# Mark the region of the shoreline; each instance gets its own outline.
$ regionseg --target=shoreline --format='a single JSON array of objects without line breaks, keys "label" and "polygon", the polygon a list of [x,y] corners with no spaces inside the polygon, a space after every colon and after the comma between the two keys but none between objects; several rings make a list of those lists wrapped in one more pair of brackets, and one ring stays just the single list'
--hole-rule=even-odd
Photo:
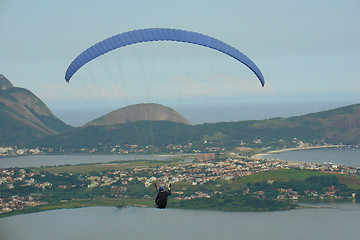
[{"label": "shoreline", "polygon": [[285,152],[290,151],[310,150],[314,149],[318,149],[335,148],[339,148],[346,147],[349,145],[326,145],[322,146],[313,146],[305,147],[287,148],[277,150],[273,150],[263,153],[253,155],[251,158],[258,159],[265,159],[261,157],[263,157],[272,154],[276,154]]},{"label": "shoreline", "polygon": [[[149,208],[154,208],[152,204],[148,204],[146,200],[140,199],[135,199],[136,201],[132,203],[125,203],[118,199],[106,199],[112,201],[110,202],[97,201],[100,199],[95,199],[87,202],[81,201],[83,200],[78,201],[58,202],[47,205],[41,205],[36,207],[23,209],[18,211],[0,214],[0,219],[5,218],[22,215],[34,213],[53,211],[55,210],[70,209],[88,208],[95,207],[105,207],[126,208],[130,207]],[[173,207],[169,206],[168,209],[187,210],[201,211],[204,210],[224,212],[266,212],[289,211],[293,210],[314,209],[333,209],[337,208],[331,204],[338,203],[354,203],[353,200],[344,199],[335,201],[331,199],[327,200],[317,201],[294,201],[296,206],[288,208],[281,208],[269,210],[270,209],[254,209],[250,210],[246,209],[242,209],[214,208],[195,208]]]}]

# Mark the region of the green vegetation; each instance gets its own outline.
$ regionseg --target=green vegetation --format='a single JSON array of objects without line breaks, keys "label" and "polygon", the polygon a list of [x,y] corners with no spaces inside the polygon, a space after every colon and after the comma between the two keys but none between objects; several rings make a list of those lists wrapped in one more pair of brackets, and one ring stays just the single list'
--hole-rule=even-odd
[{"label": "green vegetation", "polygon": [[246,183],[248,182],[252,183],[259,182],[263,182],[271,180],[281,181],[290,180],[304,180],[309,177],[314,176],[323,176],[328,174],[322,172],[316,171],[307,170],[291,169],[278,169],[280,170],[269,171],[263,172],[245,177],[245,178],[241,181]]},{"label": "green vegetation", "polygon": [[345,184],[351,189],[355,189],[353,190],[359,191],[360,189],[360,176],[358,175],[337,175],[338,178],[340,182]]}]

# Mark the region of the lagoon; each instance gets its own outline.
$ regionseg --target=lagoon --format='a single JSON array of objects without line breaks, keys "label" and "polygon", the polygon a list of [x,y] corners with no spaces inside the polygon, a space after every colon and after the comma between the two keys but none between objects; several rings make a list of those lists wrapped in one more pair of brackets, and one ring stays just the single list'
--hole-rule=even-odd
[{"label": "lagoon", "polygon": [[[139,154],[119,155],[93,154],[64,154],[62,155],[29,155],[25,156],[0,158],[0,168],[27,167],[57,166],[64,165],[90,164],[95,163],[106,163],[118,161],[147,160],[168,160],[175,155],[153,155],[149,154],[145,155]],[[347,166],[356,167],[360,167],[360,148],[322,148],[318,149],[305,149],[289,151],[286,151],[278,153],[265,154],[261,156],[263,159],[270,158],[299,162],[324,163],[342,164]]]},{"label": "lagoon", "polygon": [[29,167],[55,166],[66,165],[88,164],[95,163],[107,163],[117,161],[145,160],[166,160],[174,156],[164,155],[139,155],[135,154],[123,155],[114,155],[80,154],[66,154],[62,155],[31,155],[16,157],[10,157],[0,158],[0,168]]},{"label": "lagoon", "polygon": [[160,235],[174,240],[187,239],[204,239],[208,240],[231,239],[265,239],[288,240],[319,239],[336,240],[340,239],[359,240],[360,230],[358,226],[360,219],[360,204],[354,203],[337,203],[335,204],[326,204],[327,208],[317,208],[286,211],[264,212],[229,212],[196,210],[158,209],[130,207],[126,208],[106,207],[93,207],[77,209],[63,209],[8,217],[0,219],[0,239],[15,240],[23,239],[32,240],[46,240],[75,239],[79,240],[118,239],[126,240],[141,239],[158,239]]}]

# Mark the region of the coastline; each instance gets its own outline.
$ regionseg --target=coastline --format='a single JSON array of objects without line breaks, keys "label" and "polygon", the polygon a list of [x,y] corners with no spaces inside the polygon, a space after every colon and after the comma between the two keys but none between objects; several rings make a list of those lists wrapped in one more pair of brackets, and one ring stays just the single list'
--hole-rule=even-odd
[{"label": "coastline", "polygon": [[[31,208],[27,208],[19,211],[0,214],[0,219],[15,216],[34,213],[42,212],[65,209],[76,209],[80,208],[101,207],[108,207],[125,208],[129,207],[148,208],[154,208],[153,203],[153,199],[129,199],[135,202],[130,203],[123,199],[122,199],[97,198],[89,201],[80,200],[76,201],[60,202],[55,202],[48,205],[44,205]],[[336,201],[329,199],[330,200],[314,201],[292,201],[293,206],[289,206],[284,208],[278,207],[280,208],[270,209],[266,208],[252,209],[226,207],[218,208],[187,207],[173,206],[168,206],[169,209],[188,210],[200,211],[204,210],[226,212],[265,212],[288,211],[292,210],[313,209],[327,209],[331,208],[334,209],[337,207],[329,204],[338,203],[353,203],[353,200],[340,200]]]},{"label": "coastline", "polygon": [[317,146],[301,147],[291,148],[287,148],[276,150],[272,150],[264,153],[256,154],[250,157],[253,159],[263,159],[263,157],[264,157],[271,154],[276,154],[289,151],[295,151],[306,150],[317,149],[334,148],[338,148],[345,147],[348,145],[325,145],[321,146]]}]

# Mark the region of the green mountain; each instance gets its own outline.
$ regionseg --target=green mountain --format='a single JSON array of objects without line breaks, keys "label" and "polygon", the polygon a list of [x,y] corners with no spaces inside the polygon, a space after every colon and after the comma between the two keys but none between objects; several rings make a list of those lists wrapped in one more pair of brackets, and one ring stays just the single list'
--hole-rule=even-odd
[{"label": "green mountain", "polygon": [[293,147],[301,142],[308,143],[316,143],[347,144],[360,145],[360,104],[358,104],[336,109],[294,117],[286,118],[279,118],[257,121],[226,122],[209,124],[191,125],[166,121],[140,121],[121,124],[102,126],[89,126],[78,128],[73,131],[55,136],[45,137],[44,141],[37,143],[50,148],[56,146],[65,149],[94,148],[101,146],[113,146],[127,144],[133,144],[141,146],[154,145],[161,148],[170,144],[186,144],[191,143],[202,145],[211,143],[214,146],[218,146],[235,147],[243,145],[251,147],[265,147],[269,146],[276,147]]},{"label": "green mountain", "polygon": [[28,90],[21,88],[15,87],[4,76],[0,74],[0,145],[14,146],[25,145],[35,147],[49,147],[57,149],[75,149],[105,147],[128,144],[143,146],[153,145],[160,148],[170,144],[177,145],[184,145],[190,143],[200,146],[215,146],[236,147],[240,146],[257,147],[292,147],[302,143],[323,143],[360,145],[360,104],[299,116],[287,118],[277,118],[255,121],[226,122],[207,124],[190,125],[182,116],[172,109],[156,104],[138,104],[114,111],[79,128],[73,128],[55,117],[43,102]]},{"label": "green mountain", "polygon": [[10,81],[0,74],[0,145],[22,145],[44,136],[58,134],[73,129],[54,116],[54,115],[43,102],[30,91],[23,88],[14,87]]},{"label": "green mountain", "polygon": [[321,136],[329,142],[339,144],[341,143],[359,145],[360,143],[360,104],[357,104],[348,106],[326,111],[319,112],[291,118],[270,120],[262,122],[262,127],[269,128],[272,126],[277,125],[280,130],[282,127],[294,130],[298,129],[310,137],[314,137],[317,136],[318,140]]}]

